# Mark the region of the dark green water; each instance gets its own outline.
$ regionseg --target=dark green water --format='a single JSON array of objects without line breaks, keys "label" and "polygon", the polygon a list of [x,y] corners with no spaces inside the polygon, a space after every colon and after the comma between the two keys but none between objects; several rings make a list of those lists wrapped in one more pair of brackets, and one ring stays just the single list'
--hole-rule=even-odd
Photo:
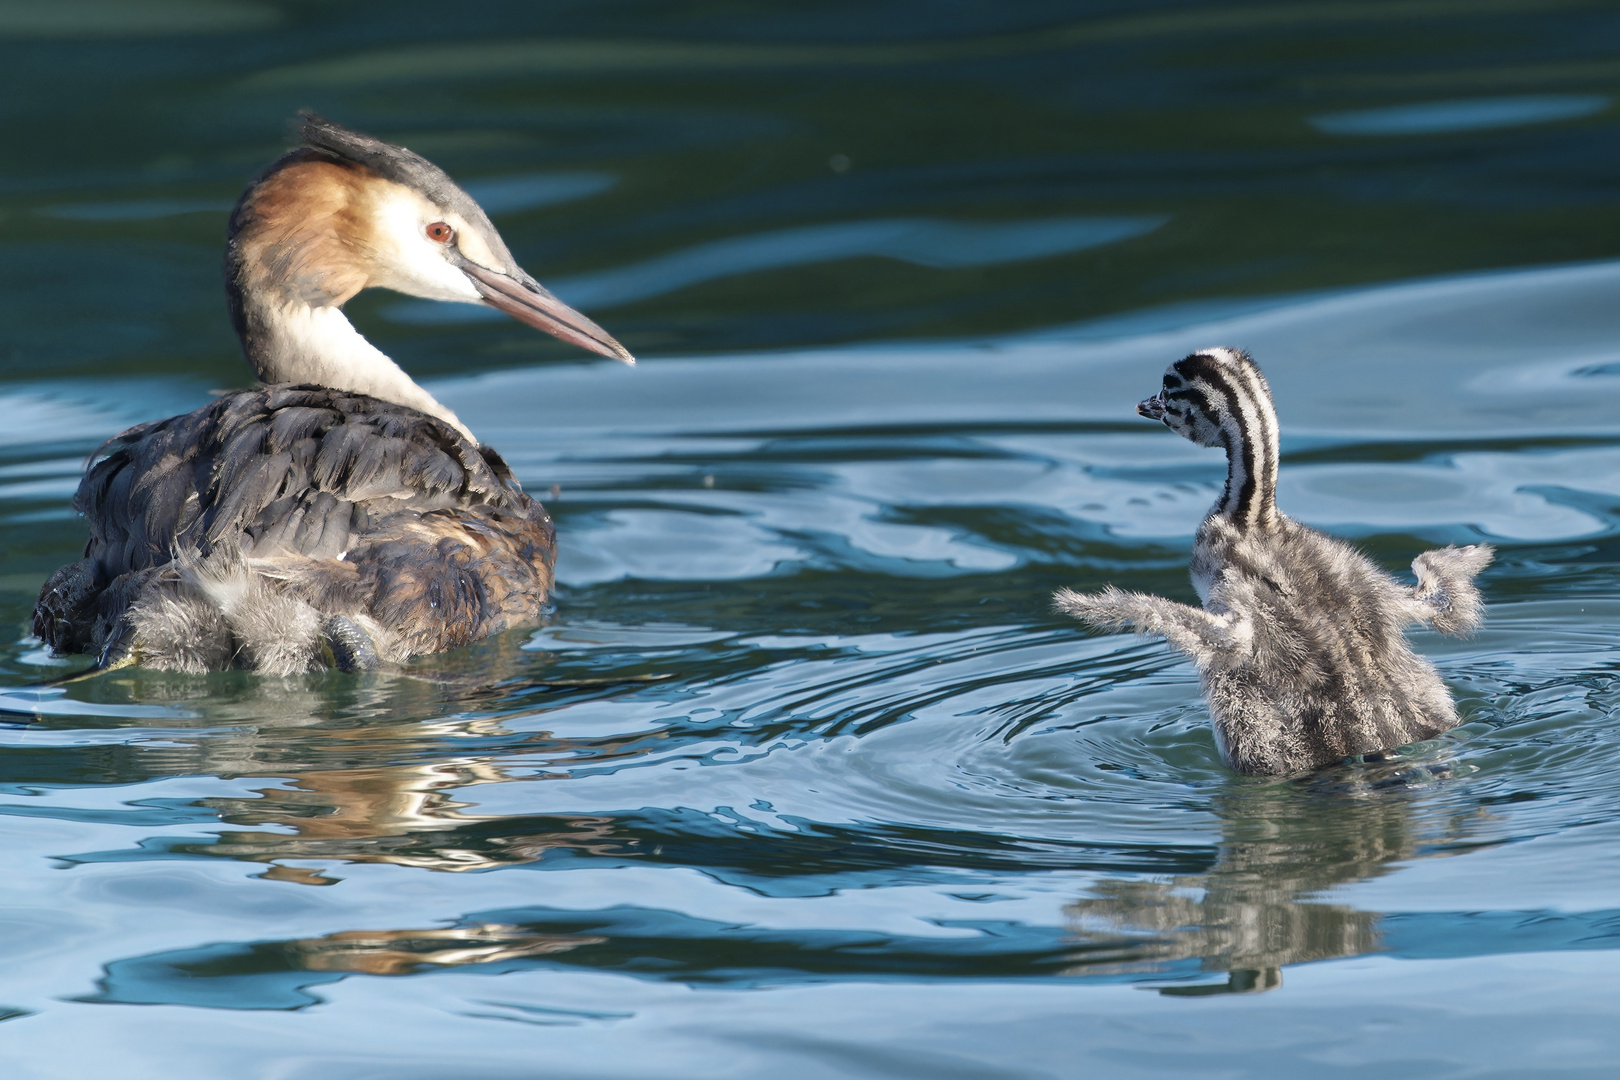
[{"label": "dark green water", "polygon": [[[0,167],[0,621],[0,1052],[10,1077],[499,1078],[1257,1076],[1609,1076],[1620,1049],[1620,648],[1620,11],[1574,0],[1369,3],[370,4],[62,1],[0,5],[6,159]],[[44,694],[28,687],[69,669],[24,635],[37,586],[84,542],[68,504],[85,454],[124,425],[190,408],[244,380],[217,279],[225,211],[304,106],[425,152],[479,195],[521,261],[643,358],[636,370],[595,362],[479,310],[368,294],[351,305],[356,323],[502,452],[555,513],[563,547],[557,610],[546,626],[375,677],[117,674]],[[1046,611],[1052,588],[1117,583],[1191,600],[1186,552],[1221,478],[1220,461],[1130,414],[1171,358],[1215,342],[1251,348],[1276,388],[1284,432],[1283,509],[1357,540],[1397,572],[1427,545],[1484,538],[1497,545],[1487,630],[1463,643],[1419,634],[1461,701],[1463,726],[1392,761],[1279,782],[1239,779],[1220,766],[1192,670],[1159,643],[1091,635]]]}]

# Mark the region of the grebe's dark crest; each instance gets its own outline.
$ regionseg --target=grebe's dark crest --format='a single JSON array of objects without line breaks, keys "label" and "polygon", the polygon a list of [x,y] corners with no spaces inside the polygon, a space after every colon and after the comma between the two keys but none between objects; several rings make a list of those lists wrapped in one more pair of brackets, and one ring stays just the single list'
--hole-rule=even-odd
[{"label": "grebe's dark crest", "polygon": [[1200,445],[1222,447],[1229,461],[1226,484],[1195,538],[1191,574],[1204,608],[1110,587],[1092,595],[1060,590],[1057,607],[1097,627],[1162,636],[1197,663],[1222,756],[1234,768],[1248,773],[1287,774],[1433,737],[1458,723],[1454,705],[1433,664],[1413,653],[1403,629],[1419,622],[1447,634],[1468,634],[1483,620],[1483,605],[1473,579],[1493,558],[1487,545],[1424,551],[1412,563],[1418,584],[1401,586],[1348,544],[1300,524],[1277,511],[1278,427],[1269,386],[1248,354],[1234,349],[1212,348],[1193,353],[1168,367],[1159,394],[1138,404],[1137,411]]},{"label": "grebe's dark crest", "polygon": [[60,569],[45,585],[34,612],[34,631],[57,652],[90,652],[103,668],[132,663],[189,672],[234,665],[285,674],[327,664],[353,670],[457,646],[537,618],[551,587],[556,538],[548,514],[523,492],[502,458],[348,323],[341,306],[364,287],[383,287],[425,298],[484,304],[598,354],[633,364],[628,351],[592,321],[560,302],[518,266],[483,210],[442,171],[414,153],[305,113],[303,143],[254,179],[231,215],[225,269],[231,317],[261,386],[225,395],[195,412],[131,429],[109,441],[74,500],[91,527],[84,558]]}]

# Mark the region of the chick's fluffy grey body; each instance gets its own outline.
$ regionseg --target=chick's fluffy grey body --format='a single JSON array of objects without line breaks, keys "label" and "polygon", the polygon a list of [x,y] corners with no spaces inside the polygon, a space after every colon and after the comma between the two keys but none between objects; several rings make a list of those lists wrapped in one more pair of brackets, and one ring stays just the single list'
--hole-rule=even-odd
[{"label": "chick's fluffy grey body", "polygon": [[1201,609],[1154,596],[1109,588],[1091,595],[1062,590],[1055,597],[1059,608],[1099,628],[1162,636],[1197,663],[1222,756],[1232,768],[1245,773],[1280,775],[1300,772],[1439,735],[1459,722],[1453,702],[1434,665],[1414,652],[1403,634],[1410,625],[1426,624],[1443,633],[1464,635],[1478,626],[1484,611],[1473,579],[1492,559],[1492,549],[1483,545],[1430,550],[1412,562],[1417,584],[1401,585],[1346,543],[1287,518],[1275,509],[1276,423],[1267,385],[1246,353],[1210,348],[1171,365],[1162,395],[1142,403],[1138,410],[1200,444],[1225,446],[1229,459],[1229,483],[1197,534],[1190,574],[1205,606]]}]

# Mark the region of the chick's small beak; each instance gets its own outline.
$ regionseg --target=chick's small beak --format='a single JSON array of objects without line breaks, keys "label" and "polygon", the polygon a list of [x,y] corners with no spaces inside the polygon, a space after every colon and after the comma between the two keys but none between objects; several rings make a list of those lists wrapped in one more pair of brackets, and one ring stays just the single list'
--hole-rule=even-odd
[{"label": "chick's small beak", "polygon": [[1136,411],[1139,415],[1151,420],[1162,421],[1165,414],[1165,403],[1161,393],[1137,403]]},{"label": "chick's small beak", "polygon": [[633,365],[635,361],[629,351],[592,320],[565,304],[522,270],[512,275],[489,269],[463,257],[457,263],[489,305],[526,324],[595,353]]}]

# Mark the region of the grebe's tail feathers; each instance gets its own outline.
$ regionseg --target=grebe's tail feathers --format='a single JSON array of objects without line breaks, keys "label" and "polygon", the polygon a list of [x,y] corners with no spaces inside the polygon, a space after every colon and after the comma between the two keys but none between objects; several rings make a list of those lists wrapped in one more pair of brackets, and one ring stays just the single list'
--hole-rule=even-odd
[{"label": "grebe's tail feathers", "polygon": [[1232,656],[1234,651],[1244,652],[1252,639],[1252,626],[1247,619],[1235,619],[1229,615],[1217,615],[1203,609],[1142,593],[1125,592],[1112,585],[1097,593],[1081,593],[1065,588],[1054,593],[1054,608],[1099,629],[1131,632],[1161,637],[1197,663],[1200,668],[1220,665],[1223,658]]},{"label": "grebe's tail feathers", "polygon": [[1478,628],[1484,619],[1484,602],[1473,579],[1494,559],[1494,549],[1488,545],[1477,544],[1464,547],[1450,546],[1421,553],[1411,564],[1419,582],[1411,592],[1420,607],[1419,618],[1444,635],[1465,636]]}]

